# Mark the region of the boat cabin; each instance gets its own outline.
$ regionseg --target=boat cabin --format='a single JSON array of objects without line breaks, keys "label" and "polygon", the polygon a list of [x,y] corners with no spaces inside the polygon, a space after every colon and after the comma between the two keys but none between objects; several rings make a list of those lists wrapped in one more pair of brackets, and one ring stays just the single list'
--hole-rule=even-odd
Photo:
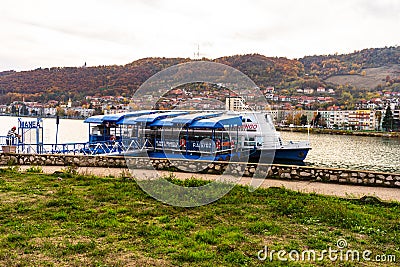
[{"label": "boat cabin", "polygon": [[87,118],[84,122],[89,124],[89,141],[82,152],[89,154],[120,154],[136,156],[148,156],[158,158],[172,157],[193,159],[216,160],[225,160],[232,157],[243,158],[249,157],[257,159],[264,156],[259,156],[263,153],[279,159],[302,161],[311,148],[308,141],[301,141],[284,144],[275,130],[271,117],[261,112],[206,111],[196,111],[174,110],[167,111],[153,110],[145,110],[109,115],[100,115]]},{"label": "boat cabin", "polygon": [[122,113],[115,114],[109,115],[98,115],[87,118],[84,122],[89,124],[89,143],[104,142],[108,142],[113,141],[120,140],[122,135],[122,124],[125,119],[130,117],[139,116],[146,114],[155,113],[152,111],[136,111],[138,112]]},{"label": "boat cabin", "polygon": [[[143,149],[147,149],[148,153],[156,157],[164,157],[174,155],[183,155],[187,158],[198,158],[206,155],[211,156],[216,153],[223,154],[231,153],[237,143],[239,127],[242,122],[241,116],[237,114],[233,114],[229,115],[222,112],[203,112],[175,111],[167,111],[144,115],[137,117],[130,117],[121,122],[125,128],[122,140],[128,147],[134,147]],[[133,142],[137,146],[132,146]]]}]

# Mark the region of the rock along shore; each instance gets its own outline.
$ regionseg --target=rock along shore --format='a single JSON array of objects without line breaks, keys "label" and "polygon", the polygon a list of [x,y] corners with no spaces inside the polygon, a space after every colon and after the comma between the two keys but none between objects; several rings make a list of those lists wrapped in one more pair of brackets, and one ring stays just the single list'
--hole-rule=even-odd
[{"label": "rock along shore", "polygon": [[154,170],[162,170],[178,172],[185,172],[209,174],[224,174],[228,175],[258,178],[262,179],[266,178],[293,181],[304,181],[358,185],[400,188],[400,174],[357,170],[337,169],[317,167],[273,164],[271,165],[251,163],[215,161],[214,162],[204,161],[193,161],[177,159],[163,159],[135,158],[126,158],[122,156],[97,156],[75,155],[35,154],[15,154],[11,153],[7,154],[2,153],[0,156],[0,165],[6,166],[19,165],[46,166],[65,166],[103,168],[128,168]]}]

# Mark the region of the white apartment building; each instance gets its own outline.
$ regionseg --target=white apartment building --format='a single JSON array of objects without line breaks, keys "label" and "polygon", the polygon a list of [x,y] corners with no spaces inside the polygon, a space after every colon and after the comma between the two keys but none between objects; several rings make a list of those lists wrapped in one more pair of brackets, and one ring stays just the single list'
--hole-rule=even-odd
[{"label": "white apartment building", "polygon": [[330,128],[336,128],[336,127],[344,129],[370,130],[376,130],[379,124],[376,120],[375,111],[371,110],[339,110],[337,111],[318,111],[319,114],[321,114],[321,118],[325,121],[327,127]]},{"label": "white apartment building", "polygon": [[248,110],[249,107],[245,104],[245,100],[243,98],[239,97],[227,97],[226,100],[226,110],[240,111],[244,110]]}]

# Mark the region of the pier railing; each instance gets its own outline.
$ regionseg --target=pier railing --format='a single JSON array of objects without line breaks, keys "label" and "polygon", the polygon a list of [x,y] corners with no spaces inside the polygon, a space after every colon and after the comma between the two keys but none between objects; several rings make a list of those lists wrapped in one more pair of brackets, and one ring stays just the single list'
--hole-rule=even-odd
[{"label": "pier railing", "polygon": [[85,155],[108,154],[118,154],[130,148],[132,149],[133,146],[127,147],[121,142],[114,142],[108,141],[92,143],[68,143],[58,144],[52,143],[48,144],[34,143],[23,143],[17,138],[9,138],[5,136],[0,136],[0,149],[4,152],[8,152],[24,154],[81,154]]},{"label": "pier railing", "polygon": [[16,147],[16,153],[31,154],[82,154],[83,152],[83,148],[85,147],[86,143],[68,143],[64,144],[18,144]]},{"label": "pier railing", "polygon": [[7,143],[7,138],[4,136],[0,136],[0,149],[4,152],[8,152],[24,154],[70,154],[91,155],[106,154],[110,155],[117,154],[121,154],[127,152],[141,152],[154,147],[147,139],[145,141],[136,139],[132,139],[120,141],[103,141],[88,143],[89,142],[82,143],[44,144],[22,143],[17,138]]},{"label": "pier railing", "polygon": [[[7,143],[7,136],[0,136],[0,145],[3,152],[11,152],[25,154],[70,154],[95,155],[102,154],[115,155],[127,153],[132,153],[143,152],[148,150],[161,149],[183,151],[174,140],[165,140],[161,143],[152,144],[147,138],[136,138],[124,139],[116,141],[102,141],[89,143],[87,142],[78,143],[48,144],[35,144],[19,142],[18,138],[15,138]],[[228,152],[235,148],[230,143],[226,146],[224,142],[217,148],[213,143],[209,148],[195,149],[191,147],[187,150],[183,149],[188,152],[219,153]],[[304,141],[285,143],[285,146],[289,148],[297,148],[304,145]],[[277,142],[265,143],[264,146],[276,148]],[[254,140],[248,148],[251,148],[255,146]]]}]

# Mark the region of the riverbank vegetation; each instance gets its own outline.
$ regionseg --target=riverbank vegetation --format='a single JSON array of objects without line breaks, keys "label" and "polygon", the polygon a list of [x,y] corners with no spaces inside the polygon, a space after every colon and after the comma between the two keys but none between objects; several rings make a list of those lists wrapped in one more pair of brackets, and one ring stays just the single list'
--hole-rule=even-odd
[{"label": "riverbank vegetation", "polygon": [[[383,203],[373,198],[354,200],[300,193],[281,188],[258,189],[251,193],[246,187],[237,186],[224,197],[212,204],[195,208],[184,208],[168,206],[150,197],[138,187],[134,179],[127,177],[97,177],[78,174],[73,168],[50,175],[43,174],[40,167],[31,168],[28,172],[22,174],[16,166],[0,170],[0,266],[219,266],[338,266],[338,259],[331,261],[326,255],[324,260],[280,262],[274,253],[273,260],[260,261],[257,257],[258,252],[267,246],[269,251],[274,250],[296,251],[315,250],[319,256],[321,251],[330,249],[337,250],[337,241],[348,242],[344,250],[371,251],[370,258],[374,260],[376,255],[385,255],[387,261],[400,260],[400,229],[399,225],[400,203]],[[180,181],[171,174],[168,180],[183,186],[198,186],[208,182],[198,180]],[[340,266],[359,266],[360,262],[351,260],[341,262]],[[364,261],[360,253],[360,260],[364,266],[376,266],[376,262]],[[395,266],[396,263],[383,262],[378,266]]]}]

